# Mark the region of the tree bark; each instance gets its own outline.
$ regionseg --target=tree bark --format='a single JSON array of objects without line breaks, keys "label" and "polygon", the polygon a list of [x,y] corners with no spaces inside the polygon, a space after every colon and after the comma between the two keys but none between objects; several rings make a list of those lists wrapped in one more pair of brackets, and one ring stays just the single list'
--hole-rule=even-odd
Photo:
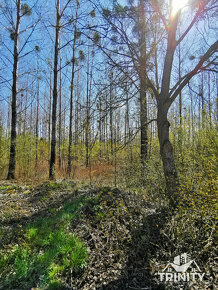
[{"label": "tree bark", "polygon": [[52,92],[52,71],[50,71],[50,91],[49,98],[48,117],[48,150],[50,156],[51,145],[50,147],[51,143],[51,108]]},{"label": "tree bark", "polygon": [[16,154],[16,135],[17,115],[17,79],[18,63],[19,59],[18,48],[18,41],[20,22],[21,17],[20,14],[21,4],[21,0],[17,0],[17,10],[16,27],[14,37],[14,52],[13,56],[14,56],[13,70],[13,74],[12,95],[12,102],[11,106],[12,110],[11,123],[11,138],[10,153],[9,166],[7,178],[8,180],[13,179],[15,178],[15,174]]},{"label": "tree bark", "polygon": [[89,47],[88,50],[87,67],[87,76],[86,99],[86,112],[85,129],[85,146],[86,150],[85,163],[87,169],[89,165],[89,153],[90,155],[89,149],[89,145],[90,139],[89,141],[90,125],[90,99],[89,92],[90,94],[89,85],[90,67],[89,58],[90,60],[90,56]]},{"label": "tree bark", "polygon": [[60,22],[60,11],[59,13],[60,0],[57,0],[56,11],[56,29],[55,44],[54,65],[54,75],[53,94],[52,115],[52,128],[51,149],[50,161],[49,176],[49,180],[53,180],[55,176],[55,169],[56,149],[56,123],[57,115],[56,117],[57,111],[57,93],[58,73],[58,62],[59,46],[59,42]]},{"label": "tree bark", "polygon": [[59,94],[59,123],[58,130],[59,128],[58,137],[58,166],[60,170],[61,168],[62,160],[61,151],[62,135],[62,74],[61,67],[62,59],[60,55],[60,74],[59,83],[60,87]]},{"label": "tree bark", "polygon": [[166,103],[161,102],[158,106],[157,119],[158,136],[160,147],[160,152],[164,170],[164,177],[165,175],[167,193],[169,198],[170,204],[174,207],[177,201],[177,198],[175,194],[176,190],[178,187],[179,182],[175,164],[172,144],[171,144],[169,136],[169,130],[170,124],[167,118],[168,110],[168,104]]},{"label": "tree bark", "polygon": [[37,174],[38,160],[38,146],[39,130],[39,57],[37,52],[37,96],[36,119],[35,136],[36,141],[35,148],[36,152],[35,163],[35,175]]},{"label": "tree bark", "polygon": [[148,132],[147,117],[147,106],[146,87],[146,81],[145,76],[144,78],[140,80],[140,114],[141,132],[141,160],[142,164],[145,164],[147,159],[147,155],[148,139],[148,135],[147,130]]},{"label": "tree bark", "polygon": [[171,28],[168,33],[168,41],[167,48],[164,65],[163,72],[161,91],[158,97],[157,101],[158,105],[157,120],[158,135],[160,147],[160,152],[163,165],[166,184],[167,193],[169,197],[170,205],[174,208],[177,202],[177,198],[176,194],[179,182],[175,164],[172,144],[171,144],[169,136],[169,130],[170,124],[167,118],[168,111],[170,106],[170,100],[169,96],[170,86],[170,82],[172,70],[173,61],[176,45],[176,33],[178,21],[178,15],[171,21]]},{"label": "tree bark", "polygon": [[113,149],[114,140],[113,123],[113,96],[114,98],[113,93],[113,73],[112,71],[109,77],[110,77],[110,94],[109,98],[110,106],[110,143],[111,155],[112,157],[114,152]]},{"label": "tree bark", "polygon": [[142,164],[145,164],[147,159],[148,134],[147,131],[148,131],[147,120],[147,98],[146,93],[147,89],[146,72],[146,30],[145,9],[145,5],[143,0],[140,0],[139,5],[139,20],[141,24],[141,30],[139,34],[140,57],[139,62],[140,67],[139,71],[140,91],[140,109],[141,141],[141,160]]},{"label": "tree bark", "polygon": [[75,68],[75,59],[76,41],[76,37],[77,29],[76,31],[77,26],[78,10],[78,4],[77,6],[76,15],[76,19],[74,27],[74,36],[73,47],[72,66],[71,84],[70,105],[70,115],[69,134],[69,138],[68,157],[68,166],[67,171],[69,176],[70,176],[72,168],[71,166],[72,152],[72,132],[73,114],[73,96],[74,86]]},{"label": "tree bark", "polygon": [[102,156],[102,121],[103,123],[102,116],[102,98],[100,95],[99,102],[99,155],[101,159]]}]

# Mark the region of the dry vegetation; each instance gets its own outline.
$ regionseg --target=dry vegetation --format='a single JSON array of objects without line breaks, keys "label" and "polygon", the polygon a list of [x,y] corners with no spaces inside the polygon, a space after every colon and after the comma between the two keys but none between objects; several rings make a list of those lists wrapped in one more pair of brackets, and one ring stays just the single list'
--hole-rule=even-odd
[{"label": "dry vegetation", "polygon": [[[195,221],[190,220],[191,215],[186,209],[186,217],[183,221],[187,232],[182,231],[181,216],[184,212],[184,206],[178,208],[178,212],[172,216],[167,208],[163,206],[154,206],[154,202],[149,201],[147,194],[122,191],[116,188],[82,186],[70,180],[62,180],[55,182],[47,182],[36,185],[23,185],[1,182],[0,190],[1,223],[0,238],[1,248],[0,261],[1,275],[0,289],[26,289],[30,288],[39,289],[172,289],[167,285],[160,284],[155,274],[169,258],[182,251],[191,251],[201,261],[200,268],[207,273],[203,283],[194,285],[192,289],[215,289],[217,282],[215,277],[217,269],[215,254],[214,230],[210,227],[203,230],[195,224],[201,220],[195,216]],[[213,218],[207,215],[207,221],[213,222]],[[207,232],[211,236],[206,240]],[[204,244],[202,252],[198,252]],[[178,289],[174,284],[173,289]],[[188,237],[193,230],[192,236]],[[42,260],[45,255],[46,260]]]}]

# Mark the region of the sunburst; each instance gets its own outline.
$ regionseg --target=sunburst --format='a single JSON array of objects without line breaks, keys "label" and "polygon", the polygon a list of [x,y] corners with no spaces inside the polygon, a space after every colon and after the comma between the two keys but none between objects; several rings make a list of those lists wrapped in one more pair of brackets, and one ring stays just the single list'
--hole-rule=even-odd
[{"label": "sunburst", "polygon": [[175,15],[180,10],[186,6],[188,4],[189,0],[173,0],[171,1],[172,5],[172,15]]}]

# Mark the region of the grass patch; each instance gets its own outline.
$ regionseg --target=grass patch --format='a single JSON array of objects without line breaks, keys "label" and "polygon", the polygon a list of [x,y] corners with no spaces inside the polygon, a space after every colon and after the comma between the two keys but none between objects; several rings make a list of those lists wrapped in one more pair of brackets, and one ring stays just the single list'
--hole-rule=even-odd
[{"label": "grass patch", "polygon": [[0,191],[2,191],[2,193],[14,193],[15,190],[20,189],[20,187],[16,185],[4,185],[0,186]]},{"label": "grass patch", "polygon": [[66,203],[60,211],[50,211],[50,218],[40,218],[34,222],[26,226],[23,230],[23,237],[18,244],[14,246],[10,252],[3,251],[0,255],[0,282],[0,289],[29,289],[35,287],[46,289],[61,289],[61,281],[72,273],[76,275],[85,267],[88,259],[88,254],[85,246],[81,240],[76,236],[72,234],[72,230],[70,230],[71,221],[80,217],[82,207],[93,206],[91,200],[84,197],[80,197],[73,203]]}]

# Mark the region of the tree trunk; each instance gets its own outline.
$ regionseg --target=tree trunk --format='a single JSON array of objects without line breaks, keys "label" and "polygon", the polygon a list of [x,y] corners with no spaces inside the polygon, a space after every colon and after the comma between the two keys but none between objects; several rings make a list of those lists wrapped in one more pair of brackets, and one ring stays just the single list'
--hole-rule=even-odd
[{"label": "tree trunk", "polygon": [[[74,51],[75,47],[74,45],[73,52],[72,69],[71,86],[70,103],[70,114],[69,131],[69,136],[68,153],[68,164],[67,171],[69,176],[70,176],[72,167],[71,169],[72,152],[72,131],[73,113],[73,99],[74,81],[74,74],[75,60]],[[74,44],[75,42],[75,37],[74,39]]]},{"label": "tree trunk", "polygon": [[35,134],[36,144],[35,148],[36,152],[35,161],[35,176],[37,172],[38,162],[38,146],[39,130],[39,65],[38,52],[37,54],[37,99],[36,116],[36,121]]},{"label": "tree trunk", "polygon": [[91,116],[91,102],[92,86],[92,82],[94,59],[94,48],[91,53],[91,61],[89,61],[90,57],[89,50],[88,51],[88,56],[87,75],[87,100],[86,107],[87,105],[86,129],[85,143],[86,147],[86,167],[90,166],[90,171],[91,169],[91,151],[92,149],[90,145],[92,128],[91,127],[92,123],[90,122],[92,121]]},{"label": "tree trunk", "polygon": [[148,131],[147,118],[147,98],[146,93],[147,89],[146,78],[146,30],[145,7],[144,5],[145,5],[143,0],[140,0],[139,5],[139,17],[141,25],[141,30],[139,35],[140,57],[139,61],[140,67],[139,75],[140,85],[140,114],[141,136],[141,160],[142,164],[145,164],[147,159],[148,134],[147,131]]},{"label": "tree trunk", "polygon": [[125,131],[124,136],[125,144],[126,144],[130,137],[130,133],[129,118],[129,101],[128,90],[126,87],[126,105],[125,120]]},{"label": "tree trunk", "polygon": [[72,66],[71,84],[70,103],[70,113],[69,132],[69,138],[68,157],[68,166],[67,171],[69,176],[70,176],[72,168],[71,168],[72,150],[72,132],[73,114],[73,96],[74,86],[75,68],[75,56],[76,42],[77,24],[78,10],[78,6],[77,4],[76,17],[76,21],[74,25],[74,36],[73,47]]},{"label": "tree trunk", "polygon": [[49,105],[48,112],[49,110],[48,117],[48,152],[50,156],[50,151],[51,135],[51,108],[52,92],[52,72],[50,72],[50,90],[49,101]]},{"label": "tree trunk", "polygon": [[158,105],[157,120],[158,136],[160,147],[160,152],[163,165],[166,184],[167,193],[169,197],[170,204],[173,208],[177,202],[177,197],[175,193],[179,183],[178,181],[178,177],[175,165],[174,159],[173,148],[169,138],[169,130],[170,124],[167,118],[168,109],[168,105],[163,103]]},{"label": "tree trunk", "polygon": [[80,81],[79,83],[80,72],[78,68],[77,77],[77,91],[76,96],[77,94],[77,99],[75,105],[75,135],[74,139],[75,151],[75,160],[78,161],[78,151],[79,135],[79,125],[81,122],[79,116],[79,108],[80,92],[80,85],[79,87]]},{"label": "tree trunk", "polygon": [[169,130],[170,124],[167,118],[168,111],[170,106],[170,99],[169,94],[170,88],[170,84],[174,55],[177,43],[176,42],[176,33],[178,21],[178,15],[172,20],[171,27],[168,33],[168,38],[167,49],[165,57],[162,80],[161,91],[157,99],[158,110],[157,115],[157,121],[158,135],[160,148],[160,152],[163,165],[166,184],[167,194],[168,194],[171,207],[174,208],[177,202],[177,190],[179,182],[174,160],[173,148],[169,138]]},{"label": "tree trunk", "polygon": [[14,55],[13,74],[12,95],[12,102],[11,106],[12,110],[11,125],[11,138],[10,153],[9,166],[7,178],[8,180],[16,178],[15,177],[15,173],[16,153],[16,135],[17,115],[17,107],[16,109],[17,101],[17,74],[19,57],[18,52],[18,39],[20,23],[20,18],[21,0],[17,0],[17,10],[16,27],[14,37],[14,52],[13,57]]},{"label": "tree trunk", "polygon": [[99,102],[99,155],[101,159],[102,156],[102,99],[100,95]]},{"label": "tree trunk", "polygon": [[147,117],[147,106],[146,87],[146,82],[145,78],[141,80],[140,81],[140,114],[141,132],[141,161],[144,165],[147,159],[147,155],[148,139],[148,135],[147,130],[148,132]]},{"label": "tree trunk", "polygon": [[62,59],[60,56],[60,76],[59,83],[60,87],[59,94],[59,123],[58,130],[59,128],[58,137],[58,164],[59,170],[61,167],[61,162],[62,156],[61,151],[62,135],[62,78],[61,63]]},{"label": "tree trunk", "polygon": [[113,157],[113,145],[114,141],[113,138],[114,140],[113,127],[113,71],[110,75],[110,94],[109,98],[110,106],[110,140],[111,154]]},{"label": "tree trunk", "polygon": [[56,121],[57,115],[56,117],[57,107],[57,93],[58,73],[58,63],[59,43],[60,21],[60,14],[59,12],[60,0],[57,0],[56,11],[56,30],[55,45],[54,64],[54,78],[53,95],[52,114],[52,129],[51,148],[50,162],[49,175],[49,179],[53,180],[55,176],[55,169],[56,149]]},{"label": "tree trunk", "polygon": [[90,104],[89,87],[89,75],[90,71],[89,66],[89,49],[88,47],[88,51],[87,68],[87,76],[86,99],[86,112],[85,129],[85,144],[86,152],[85,163],[87,169],[89,165],[89,141],[90,123]]}]

